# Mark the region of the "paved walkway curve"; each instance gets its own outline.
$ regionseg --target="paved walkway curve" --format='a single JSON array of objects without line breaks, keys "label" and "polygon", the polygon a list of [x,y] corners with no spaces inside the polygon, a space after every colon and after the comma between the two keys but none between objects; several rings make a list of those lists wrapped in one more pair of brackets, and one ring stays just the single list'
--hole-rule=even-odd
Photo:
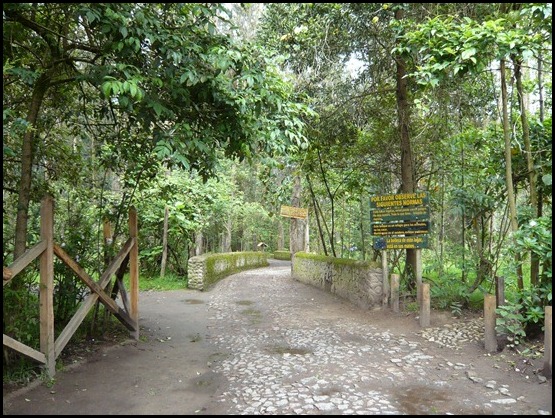
[{"label": "paved walkway curve", "polygon": [[[4,397],[4,414],[222,414],[226,415],[341,414],[357,415],[412,414],[551,414],[551,383],[523,382],[513,385],[509,375],[499,382],[500,371],[492,367],[493,360],[484,355],[477,342],[463,341],[476,347],[463,353],[423,339],[415,318],[381,310],[363,311],[348,302],[325,292],[292,280],[290,276],[290,263],[271,260],[271,267],[247,271],[225,278],[208,291],[143,292],[140,300],[142,337],[139,341],[99,351],[94,359],[59,372],[53,386],[36,385]],[[393,331],[386,326],[395,324]]]}]

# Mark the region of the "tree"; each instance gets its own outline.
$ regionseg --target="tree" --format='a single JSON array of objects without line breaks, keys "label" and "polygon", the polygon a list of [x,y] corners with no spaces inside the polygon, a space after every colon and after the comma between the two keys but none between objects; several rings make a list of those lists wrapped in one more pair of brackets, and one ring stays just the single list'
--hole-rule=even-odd
[{"label": "tree", "polygon": [[[155,157],[169,165],[197,169],[206,176],[212,172],[216,162],[216,151],[220,149],[231,155],[247,158],[257,152],[275,153],[303,144],[305,139],[299,129],[303,124],[299,116],[309,113],[308,108],[294,98],[293,91],[261,48],[234,44],[229,36],[218,34],[215,22],[227,12],[222,5],[148,3],[80,4],[40,4],[6,3],[4,7],[4,84],[5,122],[16,135],[15,122],[23,118],[28,126],[22,135],[21,152],[14,143],[8,148],[21,157],[21,179],[19,185],[14,257],[21,255],[26,247],[28,211],[37,146],[44,136],[41,109],[45,99],[59,95],[70,98],[77,94],[84,103],[94,103],[93,114],[87,106],[74,122],[87,126],[102,124],[122,128],[116,143],[107,147],[106,160],[123,159],[135,167],[134,185],[149,170]],[[60,112],[57,118],[68,121],[70,115]]]},{"label": "tree", "polygon": [[[501,17],[495,16],[482,22],[465,17],[462,22],[450,16],[446,18],[438,17],[420,25],[413,31],[407,33],[404,37],[406,46],[402,47],[414,51],[415,56],[420,54],[423,63],[414,74],[421,84],[438,85],[451,71],[454,76],[469,74],[477,74],[495,61],[499,62],[501,101],[501,120],[503,131],[505,162],[505,180],[511,230],[514,235],[519,229],[517,215],[516,194],[514,190],[514,174],[512,166],[513,149],[508,108],[509,101],[506,77],[506,62],[512,56],[517,65],[516,69],[518,74],[519,60],[526,60],[546,48],[544,34],[549,33],[551,25],[551,4],[526,6],[518,12],[504,5],[500,8]],[[516,25],[522,20],[535,23],[532,31],[528,25]],[[522,270],[519,264],[519,289],[523,288]],[[527,121],[524,116],[523,127],[525,136],[527,136]],[[536,190],[530,192],[531,197],[535,196]],[[529,160],[529,169],[534,166]],[[530,187],[536,183],[531,180]],[[539,16],[537,20],[531,18]],[[520,255],[515,255],[520,260]]]}]

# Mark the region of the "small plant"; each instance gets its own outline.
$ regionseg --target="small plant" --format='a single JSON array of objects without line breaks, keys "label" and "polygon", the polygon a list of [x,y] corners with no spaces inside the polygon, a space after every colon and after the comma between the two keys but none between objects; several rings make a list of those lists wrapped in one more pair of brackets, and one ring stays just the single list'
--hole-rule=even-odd
[{"label": "small plant", "polygon": [[462,303],[461,303],[457,301],[453,301],[450,306],[451,312],[451,314],[455,317],[460,318],[462,315]]},{"label": "small plant", "polygon": [[410,312],[417,312],[419,309],[418,303],[415,301],[413,302],[409,302],[405,305],[405,309]]},{"label": "small plant", "polygon": [[510,342],[508,346],[513,347],[520,344],[525,338],[526,334],[524,326],[525,322],[525,318],[521,313],[523,306],[517,303],[510,303],[505,305],[500,306],[495,310],[499,317],[498,316],[496,323],[496,331],[505,335]]}]

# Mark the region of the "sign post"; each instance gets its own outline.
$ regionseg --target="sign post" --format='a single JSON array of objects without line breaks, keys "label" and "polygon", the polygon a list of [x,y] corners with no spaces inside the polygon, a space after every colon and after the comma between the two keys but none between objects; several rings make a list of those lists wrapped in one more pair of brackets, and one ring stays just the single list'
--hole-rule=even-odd
[{"label": "sign post", "polygon": [[[421,290],[422,280],[421,249],[429,246],[428,236],[430,229],[430,222],[429,197],[427,192],[372,196],[370,202],[371,234],[375,237],[373,243],[374,249],[382,251],[382,266],[387,266],[387,260],[384,261],[388,249],[414,249],[416,253],[416,269],[415,274],[417,289],[417,300],[420,306],[422,302]],[[388,305],[384,290],[389,289],[389,284],[387,267],[383,267],[384,275],[383,285],[384,295],[383,305]]]},{"label": "sign post", "polygon": [[309,251],[308,209],[292,206],[286,206],[282,205],[280,211],[280,216],[292,218],[291,221],[290,244],[290,251],[292,256],[298,251]]}]

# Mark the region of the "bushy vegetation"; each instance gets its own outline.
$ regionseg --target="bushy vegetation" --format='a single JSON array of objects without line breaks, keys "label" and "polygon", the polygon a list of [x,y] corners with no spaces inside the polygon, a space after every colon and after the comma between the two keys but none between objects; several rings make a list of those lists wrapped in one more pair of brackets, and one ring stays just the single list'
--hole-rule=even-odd
[{"label": "bushy vegetation", "polygon": [[[208,252],[255,251],[263,242],[267,253],[279,256],[298,238],[290,230],[295,221],[279,216],[282,204],[307,208],[311,252],[327,257],[379,263],[382,253],[374,248],[370,222],[370,198],[377,195],[421,191],[429,193],[430,219],[429,247],[422,251],[423,276],[431,285],[433,306],[459,315],[466,309],[482,309],[484,293],[493,293],[496,276],[505,278],[507,304],[499,309],[499,328],[516,342],[541,333],[544,306],[551,305],[552,255],[552,161],[551,4],[301,3],[238,4],[162,3],[3,3],[3,265],[8,266],[40,239],[40,200],[48,193],[55,199],[54,240],[96,280],[128,237],[127,215],[131,206],[138,212],[141,289],[183,288],[187,283],[188,258]],[[36,261],[3,289],[3,332],[33,347],[38,346],[38,265]],[[55,325],[61,328],[72,317],[88,290],[63,263],[55,261]],[[390,271],[402,275],[401,293],[414,297],[414,254],[403,249],[386,252]],[[4,369],[8,376],[21,361],[5,348]],[[102,323],[93,316],[90,320],[102,334]]]}]

